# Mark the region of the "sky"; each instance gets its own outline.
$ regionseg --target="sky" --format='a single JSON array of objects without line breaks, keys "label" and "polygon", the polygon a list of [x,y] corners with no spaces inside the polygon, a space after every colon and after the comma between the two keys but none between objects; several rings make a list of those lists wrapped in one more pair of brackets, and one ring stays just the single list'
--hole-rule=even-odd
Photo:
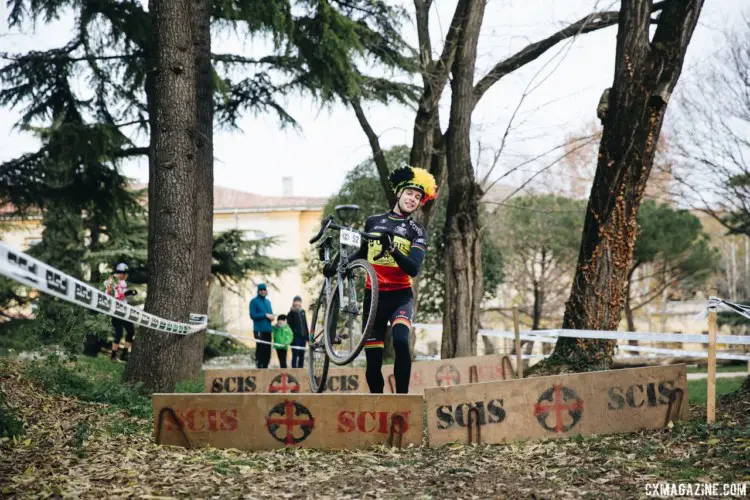
[{"label": "sky", "polygon": [[[562,144],[566,136],[577,133],[596,120],[596,107],[603,90],[612,85],[617,27],[613,26],[558,45],[537,61],[506,77],[488,91],[474,112],[472,138],[475,162],[479,143],[487,151],[504,147],[491,178],[515,187],[555,157],[550,155],[529,163],[508,176],[504,175],[526,161]],[[292,177],[295,196],[328,196],[337,192],[348,170],[371,156],[367,140],[351,110],[339,105],[322,109],[308,98],[296,96],[285,101],[288,110],[301,126],[299,130],[281,128],[273,116],[246,116],[239,122],[240,132],[217,131],[214,136],[215,184],[264,195],[282,195],[282,177]],[[543,38],[593,11],[618,10],[619,2],[605,0],[489,0],[479,42],[476,81],[495,64],[532,42]],[[739,20],[747,0],[706,1],[688,52],[682,78],[690,78],[691,70],[715,56],[724,28]],[[21,53],[61,46],[71,37],[72,15],[50,25],[22,33],[0,27],[0,52]],[[368,105],[365,111],[384,148],[411,143],[414,111],[404,106]],[[20,115],[16,110],[0,107],[0,162],[39,148],[35,137],[12,128]],[[433,48],[438,53],[455,7],[456,1],[436,0],[431,17]],[[236,35],[218,34],[213,41],[215,52],[231,52],[250,56],[262,53],[264,43],[241,39]],[[125,174],[141,182],[148,180],[147,162],[143,160],[129,163],[122,168]],[[416,45],[416,28],[413,22],[404,26],[403,34],[412,45]],[[443,129],[447,126],[449,91],[448,86],[442,100]],[[3,1],[0,5],[0,18],[7,19],[7,7]],[[413,14],[412,1],[403,4]]]}]

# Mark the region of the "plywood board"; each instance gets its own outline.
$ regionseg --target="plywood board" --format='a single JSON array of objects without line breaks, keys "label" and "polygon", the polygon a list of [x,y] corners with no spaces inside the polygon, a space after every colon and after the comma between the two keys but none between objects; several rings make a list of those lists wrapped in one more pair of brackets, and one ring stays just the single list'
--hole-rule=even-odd
[{"label": "plywood board", "polygon": [[[476,407],[473,418],[480,421],[481,443],[499,443],[522,439],[560,438],[578,434],[582,435],[615,433],[657,428],[664,426],[671,391],[679,387],[684,393],[679,415],[682,420],[688,420],[688,398],[685,365],[628,369],[544,377],[429,389],[425,391],[429,441],[431,446],[453,442],[468,443],[469,410]],[[672,418],[677,419],[676,403]]]},{"label": "plywood board", "polygon": [[[466,357],[441,360],[433,360],[414,362],[412,366],[409,389],[410,394],[423,394],[426,388],[447,387],[465,384],[472,382],[471,375],[472,367],[476,367],[476,373],[479,382],[483,382],[508,379],[514,376],[510,373],[505,373],[502,362],[503,355],[489,355],[485,356]],[[389,377],[393,372],[393,365],[384,365],[383,372],[386,383],[385,392],[392,392],[389,383]]]},{"label": "plywood board", "polygon": [[[423,394],[426,388],[451,386],[469,383],[472,379],[472,367],[476,367],[477,381],[482,382],[512,378],[511,368],[506,365],[507,371],[503,366],[501,355],[490,355],[442,360],[413,362],[409,390],[409,394]],[[204,391],[214,393],[310,393],[309,374],[307,368],[299,369],[249,369],[209,369],[205,371]],[[369,393],[369,387],[366,380],[366,368],[340,367],[330,366],[325,392],[344,393]],[[393,365],[384,365],[382,371],[385,381],[385,393],[392,393],[389,378],[393,373]]]},{"label": "plywood board", "polygon": [[[215,393],[310,393],[310,380],[307,368],[297,368],[293,369],[206,369],[204,377],[204,392]],[[369,388],[366,381],[365,368],[338,368],[330,367],[326,385],[326,392],[339,393],[369,393]]]},{"label": "plywood board", "polygon": [[[392,417],[399,415],[403,417],[404,427],[400,445],[422,445],[423,419],[423,396],[405,395],[316,394],[153,394],[155,435],[160,444],[196,447],[234,448],[244,450],[262,450],[290,447],[301,447],[327,449],[342,449],[365,448],[375,444],[387,444]],[[159,414],[163,419],[159,426]]]}]

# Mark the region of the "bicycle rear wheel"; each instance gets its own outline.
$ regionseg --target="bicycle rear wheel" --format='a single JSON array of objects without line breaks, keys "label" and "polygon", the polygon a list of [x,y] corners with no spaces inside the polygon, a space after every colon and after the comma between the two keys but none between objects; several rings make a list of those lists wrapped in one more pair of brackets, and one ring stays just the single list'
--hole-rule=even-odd
[{"label": "bicycle rear wheel", "polygon": [[325,284],[321,288],[317,301],[313,304],[312,320],[307,348],[308,356],[308,369],[310,380],[311,393],[322,393],[326,387],[329,364],[329,360],[324,343],[325,319],[324,315],[328,301],[328,297]]},{"label": "bicycle rear wheel", "polygon": [[[325,325],[325,348],[329,358],[335,365],[346,365],[353,361],[361,352],[374,324],[378,300],[377,276],[374,269],[370,263],[363,259],[359,259],[349,263],[343,276],[337,276],[332,280],[331,295],[328,302]],[[365,283],[370,282],[372,291],[368,309],[364,310]],[[364,325],[364,317],[368,318]],[[343,294],[343,304],[341,300]]]}]

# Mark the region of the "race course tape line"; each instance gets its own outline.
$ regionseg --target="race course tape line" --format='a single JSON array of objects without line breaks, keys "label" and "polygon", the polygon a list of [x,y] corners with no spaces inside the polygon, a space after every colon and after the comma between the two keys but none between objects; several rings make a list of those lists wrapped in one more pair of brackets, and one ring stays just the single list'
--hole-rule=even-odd
[{"label": "race course tape line", "polygon": [[189,335],[206,329],[207,317],[201,316],[202,322],[198,324],[190,324],[175,322],[147,313],[113,297],[54,268],[24,253],[14,249],[0,241],[0,274],[21,283],[66,301],[112,317],[120,319],[155,330],[181,335]]},{"label": "race course tape line", "polygon": [[[586,338],[616,340],[631,340],[661,342],[694,343],[702,343],[706,344],[709,342],[708,335],[702,334],[649,333],[631,332],[623,332],[592,330],[551,329],[543,330],[524,331],[520,333],[521,340],[531,340],[538,341],[542,338],[563,337]],[[750,336],[717,335],[716,344],[739,345],[750,345]],[[492,337],[515,338],[514,332],[490,330],[479,330],[479,335]],[[414,324],[414,328],[421,328],[431,330],[442,330],[442,326],[438,324]]]},{"label": "race course tape line", "polygon": [[[238,336],[225,332],[211,329],[207,329],[206,332],[210,334],[231,338],[241,342],[252,342],[266,344],[274,346],[277,348],[285,347],[281,344],[249,337]],[[293,346],[289,345],[291,346],[286,347],[295,350],[307,350],[307,347]]]}]

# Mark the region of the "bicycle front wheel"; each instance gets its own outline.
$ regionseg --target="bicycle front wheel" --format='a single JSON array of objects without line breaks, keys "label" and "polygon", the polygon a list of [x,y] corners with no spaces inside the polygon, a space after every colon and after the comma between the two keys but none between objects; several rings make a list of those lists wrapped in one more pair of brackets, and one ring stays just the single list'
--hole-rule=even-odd
[{"label": "bicycle front wheel", "polygon": [[[333,279],[326,315],[325,330],[325,348],[329,358],[335,365],[345,365],[351,363],[361,352],[374,324],[378,298],[377,276],[372,265],[364,259],[358,259],[348,265],[343,275],[339,275]],[[366,283],[371,285],[371,299],[367,305],[364,300]]]},{"label": "bicycle front wheel", "polygon": [[325,313],[328,300],[328,295],[326,291],[326,285],[324,284],[321,289],[318,299],[313,305],[313,312],[310,332],[307,349],[308,353],[308,369],[310,380],[311,393],[322,393],[326,388],[329,365],[329,359],[325,347],[324,337],[325,327]]}]

